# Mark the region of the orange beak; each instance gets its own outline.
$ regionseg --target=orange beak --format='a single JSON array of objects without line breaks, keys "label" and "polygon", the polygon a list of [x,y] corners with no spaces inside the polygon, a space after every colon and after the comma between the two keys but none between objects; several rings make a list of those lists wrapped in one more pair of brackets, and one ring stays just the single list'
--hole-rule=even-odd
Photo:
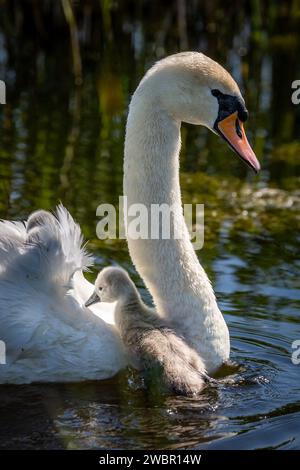
[{"label": "orange beak", "polygon": [[238,112],[236,111],[224,119],[220,121],[215,124],[215,129],[227,142],[234,151],[257,173],[260,169],[260,164],[250,145],[248,141],[244,130],[243,123],[238,118]]}]

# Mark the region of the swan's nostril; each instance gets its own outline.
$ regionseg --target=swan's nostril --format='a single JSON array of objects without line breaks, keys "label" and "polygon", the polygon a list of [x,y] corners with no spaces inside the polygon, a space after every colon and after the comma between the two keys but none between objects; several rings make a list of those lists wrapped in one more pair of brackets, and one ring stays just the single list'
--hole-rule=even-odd
[{"label": "swan's nostril", "polygon": [[241,138],[242,138],[242,132],[238,118],[237,118],[235,122],[236,130],[237,135]]}]

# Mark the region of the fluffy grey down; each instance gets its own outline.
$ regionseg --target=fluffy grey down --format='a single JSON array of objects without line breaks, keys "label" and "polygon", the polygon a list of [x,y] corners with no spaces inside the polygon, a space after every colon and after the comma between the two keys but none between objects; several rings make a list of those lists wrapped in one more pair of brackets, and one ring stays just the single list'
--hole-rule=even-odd
[{"label": "fluffy grey down", "polygon": [[115,321],[133,366],[139,369],[158,374],[164,386],[172,393],[188,396],[192,396],[200,393],[205,385],[210,379],[207,375],[201,358],[196,351],[189,346],[180,336],[159,317],[155,311],[144,304],[138,292],[125,270],[118,268],[105,268],[99,275],[96,283],[101,300],[108,301],[117,300],[115,315]]}]

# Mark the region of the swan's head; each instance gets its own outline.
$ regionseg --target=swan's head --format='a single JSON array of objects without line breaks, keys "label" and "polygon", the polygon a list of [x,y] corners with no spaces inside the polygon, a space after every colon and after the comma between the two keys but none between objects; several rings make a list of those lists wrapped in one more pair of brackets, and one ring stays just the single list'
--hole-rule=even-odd
[{"label": "swan's head", "polygon": [[240,157],[256,172],[260,169],[260,165],[248,142],[243,126],[248,116],[248,112],[245,103],[238,86],[229,73],[217,63],[203,54],[195,52],[186,52],[170,56],[158,62],[150,69],[141,82],[136,94],[157,105],[177,121],[206,126],[215,133],[221,136]]},{"label": "swan's head", "polygon": [[128,297],[128,294],[136,293],[136,289],[128,274],[124,269],[116,267],[108,267],[101,270],[96,279],[95,284],[94,292],[88,300],[86,301],[85,306],[88,307],[100,301],[105,302],[114,302],[119,300],[119,299]]}]

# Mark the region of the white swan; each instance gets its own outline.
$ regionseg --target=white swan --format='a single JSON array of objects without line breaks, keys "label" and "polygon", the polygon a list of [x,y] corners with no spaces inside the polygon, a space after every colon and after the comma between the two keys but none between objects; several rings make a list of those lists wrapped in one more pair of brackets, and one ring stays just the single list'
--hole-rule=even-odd
[{"label": "white swan", "polygon": [[[204,125],[222,136],[241,157],[258,172],[259,164],[247,141],[242,122],[248,117],[244,102],[236,83],[220,65],[200,53],[188,52],[168,57],[152,67],[141,82],[132,99],[127,123],[124,168],[124,190],[128,204],[143,203],[149,208],[152,203],[167,203],[175,209],[173,223],[177,222],[184,234],[182,240],[135,240],[128,238],[130,254],[135,265],[150,290],[159,313],[173,323],[174,327],[200,354],[210,374],[228,359],[230,350],[228,329],[216,302],[212,287],[192,248],[182,214],[179,178],[180,122]],[[5,341],[7,346],[7,365],[0,365],[0,382],[64,381],[109,378],[124,366],[124,353],[113,323],[113,312],[108,306],[92,315],[83,305],[93,292],[93,286],[84,279],[82,272],[89,261],[82,249],[80,230],[66,210],[61,206],[57,212],[58,222],[43,212],[33,215],[26,228],[21,222],[2,222],[0,226],[0,339]],[[110,316],[112,325],[104,322]]]},{"label": "white swan", "polygon": [[133,96],[127,122],[125,146],[124,177],[124,193],[127,197],[128,207],[136,203],[143,203],[150,210],[150,204],[166,204],[174,209],[173,224],[177,224],[182,234],[181,239],[159,240],[132,239],[128,236],[128,242],[131,258],[153,297],[156,308],[161,316],[172,322],[174,327],[198,352],[202,358],[209,373],[214,371],[229,358],[230,346],[228,328],[217,305],[214,293],[208,278],[200,264],[191,244],[183,216],[179,177],[180,127],[182,121],[193,124],[205,126],[225,139],[237,154],[257,172],[261,167],[247,140],[242,124],[247,118],[247,112],[243,98],[235,81],[219,64],[200,53],[188,52],[170,56],[160,61],[150,69],[141,82]]}]

